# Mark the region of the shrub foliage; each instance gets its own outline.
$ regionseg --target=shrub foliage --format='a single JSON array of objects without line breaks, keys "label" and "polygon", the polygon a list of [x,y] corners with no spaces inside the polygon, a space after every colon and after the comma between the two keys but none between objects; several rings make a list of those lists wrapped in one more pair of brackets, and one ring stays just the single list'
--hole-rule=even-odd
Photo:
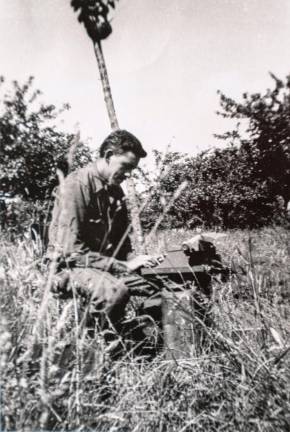
[{"label": "shrub foliage", "polygon": [[[57,182],[56,171],[58,167],[66,170],[67,156],[72,147],[73,135],[59,130],[57,126],[57,121],[61,113],[70,107],[65,104],[60,110],[50,104],[45,104],[39,101],[40,91],[33,88],[33,80],[31,76],[26,83],[22,85],[15,81],[11,85],[10,91],[1,96],[0,105],[0,191],[7,192],[32,200],[38,199],[43,200],[50,195]],[[73,165],[81,165],[87,163],[91,158],[90,149],[84,144],[79,142],[74,151]],[[0,83],[4,83],[3,77]]]},{"label": "shrub foliage", "polygon": [[[174,192],[183,181],[187,181],[187,186],[173,204],[163,222],[163,226],[179,227],[186,226],[190,228],[200,224],[207,227],[219,226],[223,228],[246,227],[256,227],[283,220],[287,203],[290,197],[290,76],[283,82],[272,75],[275,85],[274,89],[269,89],[263,94],[244,94],[242,102],[237,102],[220,93],[221,116],[238,120],[236,128],[218,137],[227,143],[225,148],[202,153],[196,157],[192,157],[171,152],[164,156],[156,152],[157,166],[163,160],[158,188],[147,188],[145,195],[151,194],[152,196],[143,214],[143,222],[148,226],[153,224],[157,213],[162,211],[160,203],[166,204]],[[248,125],[243,138],[240,133],[240,124],[241,120]],[[163,166],[167,167],[166,173]]]}]

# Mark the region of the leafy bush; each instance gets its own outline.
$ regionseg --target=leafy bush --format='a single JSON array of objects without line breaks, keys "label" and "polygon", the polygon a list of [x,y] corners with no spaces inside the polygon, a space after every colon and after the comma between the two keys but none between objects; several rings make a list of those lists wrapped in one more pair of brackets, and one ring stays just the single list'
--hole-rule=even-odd
[{"label": "leafy bush", "polygon": [[[41,91],[33,89],[33,78],[29,78],[25,84],[21,85],[15,80],[12,84],[12,88],[2,96],[0,108],[0,191],[18,195],[24,198],[33,200],[38,199],[42,201],[50,196],[53,189],[57,183],[56,169],[60,168],[66,172],[70,161],[71,168],[84,165],[92,158],[91,152],[87,146],[70,134],[60,131],[56,126],[59,115],[70,106],[65,105],[59,110],[53,105],[48,105],[39,101]],[[2,86],[5,80],[1,78]]]},{"label": "leafy bush", "polygon": [[235,130],[219,137],[228,142],[232,142],[234,137],[239,144],[242,152],[246,155],[246,161],[251,164],[252,173],[250,177],[260,183],[265,183],[268,195],[273,201],[275,196],[279,195],[283,197],[286,204],[290,198],[290,86],[290,76],[287,76],[285,82],[277,78],[275,75],[271,74],[275,84],[274,89],[269,89],[263,94],[257,93],[253,94],[243,93],[243,102],[236,102],[220,93],[220,99],[222,110],[220,113],[223,117],[247,121],[246,138],[241,137],[239,131],[239,124]]},{"label": "leafy bush", "polygon": [[219,137],[228,143],[226,148],[202,153],[195,157],[171,152],[163,156],[156,151],[156,165],[163,163],[163,167],[159,167],[160,175],[158,186],[154,183],[143,192],[143,199],[148,201],[142,217],[144,227],[149,228],[156,222],[156,215],[161,215],[182,182],[187,181],[187,186],[168,208],[167,215],[162,222],[161,227],[184,227],[191,228],[195,226],[230,228],[252,228],[275,223],[286,223],[286,206],[290,196],[290,76],[285,83],[273,76],[276,84],[274,90],[267,90],[266,94],[243,95],[243,103],[238,103],[221,94],[222,116],[247,121],[248,127],[244,139],[240,136],[239,127]]}]

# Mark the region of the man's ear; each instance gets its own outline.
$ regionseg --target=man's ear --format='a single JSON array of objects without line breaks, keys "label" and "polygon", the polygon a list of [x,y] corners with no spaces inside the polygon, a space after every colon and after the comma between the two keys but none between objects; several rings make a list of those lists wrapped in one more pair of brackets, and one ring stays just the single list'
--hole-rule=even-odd
[{"label": "man's ear", "polygon": [[113,150],[109,149],[108,149],[105,151],[104,158],[105,159],[108,164],[110,160],[114,153]]}]

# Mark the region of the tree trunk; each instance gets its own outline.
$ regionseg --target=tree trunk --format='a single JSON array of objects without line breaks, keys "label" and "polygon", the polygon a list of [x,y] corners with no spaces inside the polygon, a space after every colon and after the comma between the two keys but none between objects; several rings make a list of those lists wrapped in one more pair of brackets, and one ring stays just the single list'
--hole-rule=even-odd
[{"label": "tree trunk", "polygon": [[103,89],[104,97],[105,102],[110,122],[112,130],[119,129],[119,126],[114,106],[110,85],[107,70],[103,53],[101,45],[101,41],[94,44],[94,48],[100,74],[101,81]]},{"label": "tree trunk", "polygon": [[[95,55],[96,56],[102,84],[105,102],[112,130],[119,129],[119,126],[113,101],[107,70],[103,53],[101,45],[101,41],[94,44]],[[127,179],[127,186],[129,202],[130,211],[131,215],[134,239],[133,242],[133,246],[137,254],[138,253],[144,253],[144,242],[142,230],[139,215],[139,213],[136,196],[135,186],[132,178]]]}]

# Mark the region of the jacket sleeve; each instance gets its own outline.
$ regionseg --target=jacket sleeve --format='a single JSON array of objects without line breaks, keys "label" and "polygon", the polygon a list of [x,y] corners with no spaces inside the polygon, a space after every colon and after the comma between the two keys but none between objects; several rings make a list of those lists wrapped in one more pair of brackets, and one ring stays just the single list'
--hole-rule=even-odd
[{"label": "jacket sleeve", "polygon": [[54,246],[68,265],[79,267],[91,267],[108,271],[120,266],[117,260],[104,256],[97,252],[92,252],[84,242],[81,235],[85,221],[87,209],[90,198],[89,183],[72,174],[65,179],[59,190],[59,211],[56,236],[54,236],[56,244]]}]

